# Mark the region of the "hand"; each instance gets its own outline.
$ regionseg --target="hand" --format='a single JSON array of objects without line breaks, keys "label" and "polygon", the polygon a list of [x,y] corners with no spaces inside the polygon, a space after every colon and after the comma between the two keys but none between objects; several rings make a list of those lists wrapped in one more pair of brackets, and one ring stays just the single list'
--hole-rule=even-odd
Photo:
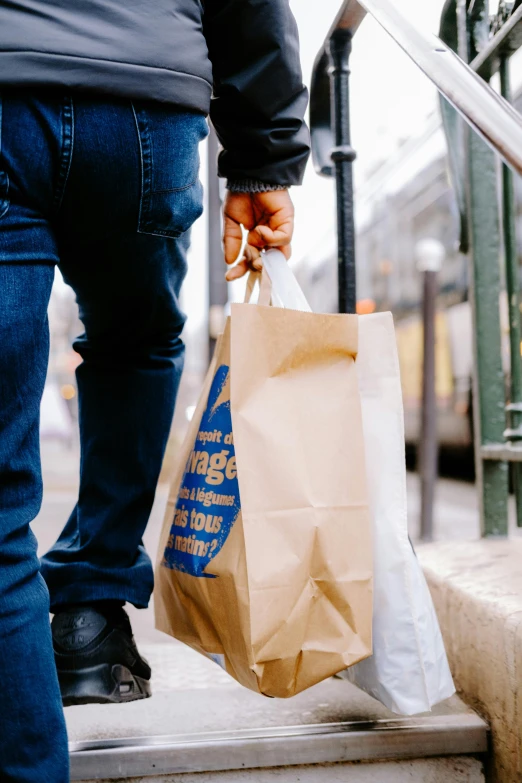
[{"label": "hand", "polygon": [[241,223],[249,231],[248,240],[243,259],[234,267],[227,272],[226,279],[230,281],[241,277],[251,270],[260,271],[262,267],[261,250],[271,248],[278,248],[288,260],[291,254],[291,243],[294,226],[294,208],[288,190],[258,193],[235,193],[228,191],[225,199],[224,210],[224,233],[223,238],[226,264],[234,264],[241,249],[242,240]]}]

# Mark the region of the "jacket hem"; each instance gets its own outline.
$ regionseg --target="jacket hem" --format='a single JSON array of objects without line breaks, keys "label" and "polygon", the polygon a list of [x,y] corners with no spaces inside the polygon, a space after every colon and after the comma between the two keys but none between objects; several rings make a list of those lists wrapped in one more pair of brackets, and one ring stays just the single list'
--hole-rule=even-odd
[{"label": "jacket hem", "polygon": [[211,84],[201,77],[177,71],[152,66],[49,53],[26,51],[2,51],[0,55],[0,85],[10,87],[61,87],[66,89],[90,91],[128,98],[166,102],[208,114],[212,89]]}]

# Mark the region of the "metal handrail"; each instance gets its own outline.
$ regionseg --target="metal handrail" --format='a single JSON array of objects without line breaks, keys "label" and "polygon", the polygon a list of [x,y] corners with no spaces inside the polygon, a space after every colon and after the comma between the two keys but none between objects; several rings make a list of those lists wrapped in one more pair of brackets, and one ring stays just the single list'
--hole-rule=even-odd
[{"label": "metal handrail", "polygon": [[330,127],[330,92],[328,84],[328,48],[339,33],[354,35],[367,13],[371,14],[376,20],[435,85],[443,96],[455,107],[473,129],[516,171],[522,174],[522,117],[500,96],[468,65],[435,35],[418,30],[402,12],[388,0],[345,0],[328,35],[324,46],[316,59],[312,81],[311,108],[312,151],[316,168],[320,173],[332,175],[331,154],[333,145]]}]

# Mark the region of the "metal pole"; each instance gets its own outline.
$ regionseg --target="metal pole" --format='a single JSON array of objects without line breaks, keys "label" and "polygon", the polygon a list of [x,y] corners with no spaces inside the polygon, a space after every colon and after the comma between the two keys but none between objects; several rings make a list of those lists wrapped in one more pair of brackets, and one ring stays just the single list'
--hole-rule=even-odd
[{"label": "metal pole", "polygon": [[[518,252],[517,247],[515,217],[516,204],[512,171],[503,163],[502,171],[503,199],[502,203],[503,225],[506,271],[506,282],[509,316],[511,375],[510,403],[507,407],[511,425],[505,432],[506,439],[510,441],[522,441],[522,378],[520,310]],[[517,525],[522,528],[522,465],[514,462],[511,467],[516,501]],[[502,56],[500,63],[500,71],[501,93],[506,100],[511,101],[511,89],[508,57]]]},{"label": "metal pole", "polygon": [[436,302],[438,287],[437,275],[445,257],[445,250],[442,244],[434,239],[423,239],[416,245],[417,267],[423,274],[423,364],[421,429],[419,443],[419,459],[421,490],[420,536],[423,541],[433,541],[433,516],[438,465],[437,411],[436,394]]},{"label": "metal pole", "polygon": [[209,359],[212,357],[219,328],[215,328],[216,323],[221,325],[223,309],[228,301],[228,287],[225,278],[225,265],[221,237],[221,201],[219,185],[217,161],[219,146],[217,136],[211,125],[208,140],[207,188],[208,196],[208,281],[209,303]]},{"label": "metal pole", "polygon": [[420,531],[421,541],[433,541],[433,515],[438,458],[437,419],[435,379],[435,306],[437,290],[437,273],[432,271],[424,271],[423,314],[423,369],[421,434],[419,448],[419,458],[421,478],[421,510]]},{"label": "metal pole", "polygon": [[352,33],[348,30],[337,29],[331,36],[328,49],[331,90],[332,119],[336,146],[332,149],[331,158],[335,166],[337,198],[338,279],[338,305],[340,313],[355,313],[356,309],[355,229],[354,224],[353,173],[353,162],[356,156],[350,142],[349,91],[349,61],[352,45]]}]

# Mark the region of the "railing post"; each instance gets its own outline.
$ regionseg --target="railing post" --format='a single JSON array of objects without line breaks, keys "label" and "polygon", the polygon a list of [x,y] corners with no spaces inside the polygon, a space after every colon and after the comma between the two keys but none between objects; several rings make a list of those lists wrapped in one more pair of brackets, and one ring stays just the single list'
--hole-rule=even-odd
[{"label": "railing post", "polygon": [[[474,354],[473,398],[474,410],[476,472],[479,497],[482,534],[487,537],[506,536],[508,531],[508,465],[504,462],[482,459],[481,446],[493,443],[503,443],[505,427],[505,385],[501,354],[500,299],[500,255],[501,241],[498,208],[497,168],[495,154],[477,134],[467,130],[467,177],[471,248],[470,279],[470,298],[473,316]],[[484,24],[488,24],[487,0],[481,0],[479,5]],[[471,42],[470,59],[477,55]]]},{"label": "railing post", "polygon": [[[516,205],[512,170],[503,163],[502,168],[503,200],[502,205],[506,274],[506,283],[509,319],[511,376],[510,395],[510,403],[507,407],[510,419],[510,428],[505,431],[505,438],[509,441],[522,441],[522,378],[519,273],[515,217]],[[522,464],[514,462],[512,467],[518,526],[522,528]],[[503,56],[500,62],[500,71],[501,93],[507,100],[511,102],[511,92],[509,68],[509,57]]]},{"label": "railing post", "polygon": [[504,377],[501,355],[501,335],[499,311],[500,293],[500,238],[497,195],[497,172],[494,154],[476,134],[469,132],[469,186],[471,253],[471,297],[474,327],[474,414],[476,463],[482,530],[484,536],[507,536],[508,465],[504,462],[481,459],[481,446],[491,443],[502,443],[505,429],[505,398]]},{"label": "railing post", "polygon": [[332,119],[335,141],[335,146],[332,151],[331,158],[335,166],[337,197],[338,276],[339,313],[354,313],[356,309],[355,229],[354,222],[353,173],[353,162],[356,156],[350,142],[349,87],[349,61],[352,45],[352,33],[348,30],[338,29],[331,36],[328,47],[329,71],[331,82],[331,93]]}]

